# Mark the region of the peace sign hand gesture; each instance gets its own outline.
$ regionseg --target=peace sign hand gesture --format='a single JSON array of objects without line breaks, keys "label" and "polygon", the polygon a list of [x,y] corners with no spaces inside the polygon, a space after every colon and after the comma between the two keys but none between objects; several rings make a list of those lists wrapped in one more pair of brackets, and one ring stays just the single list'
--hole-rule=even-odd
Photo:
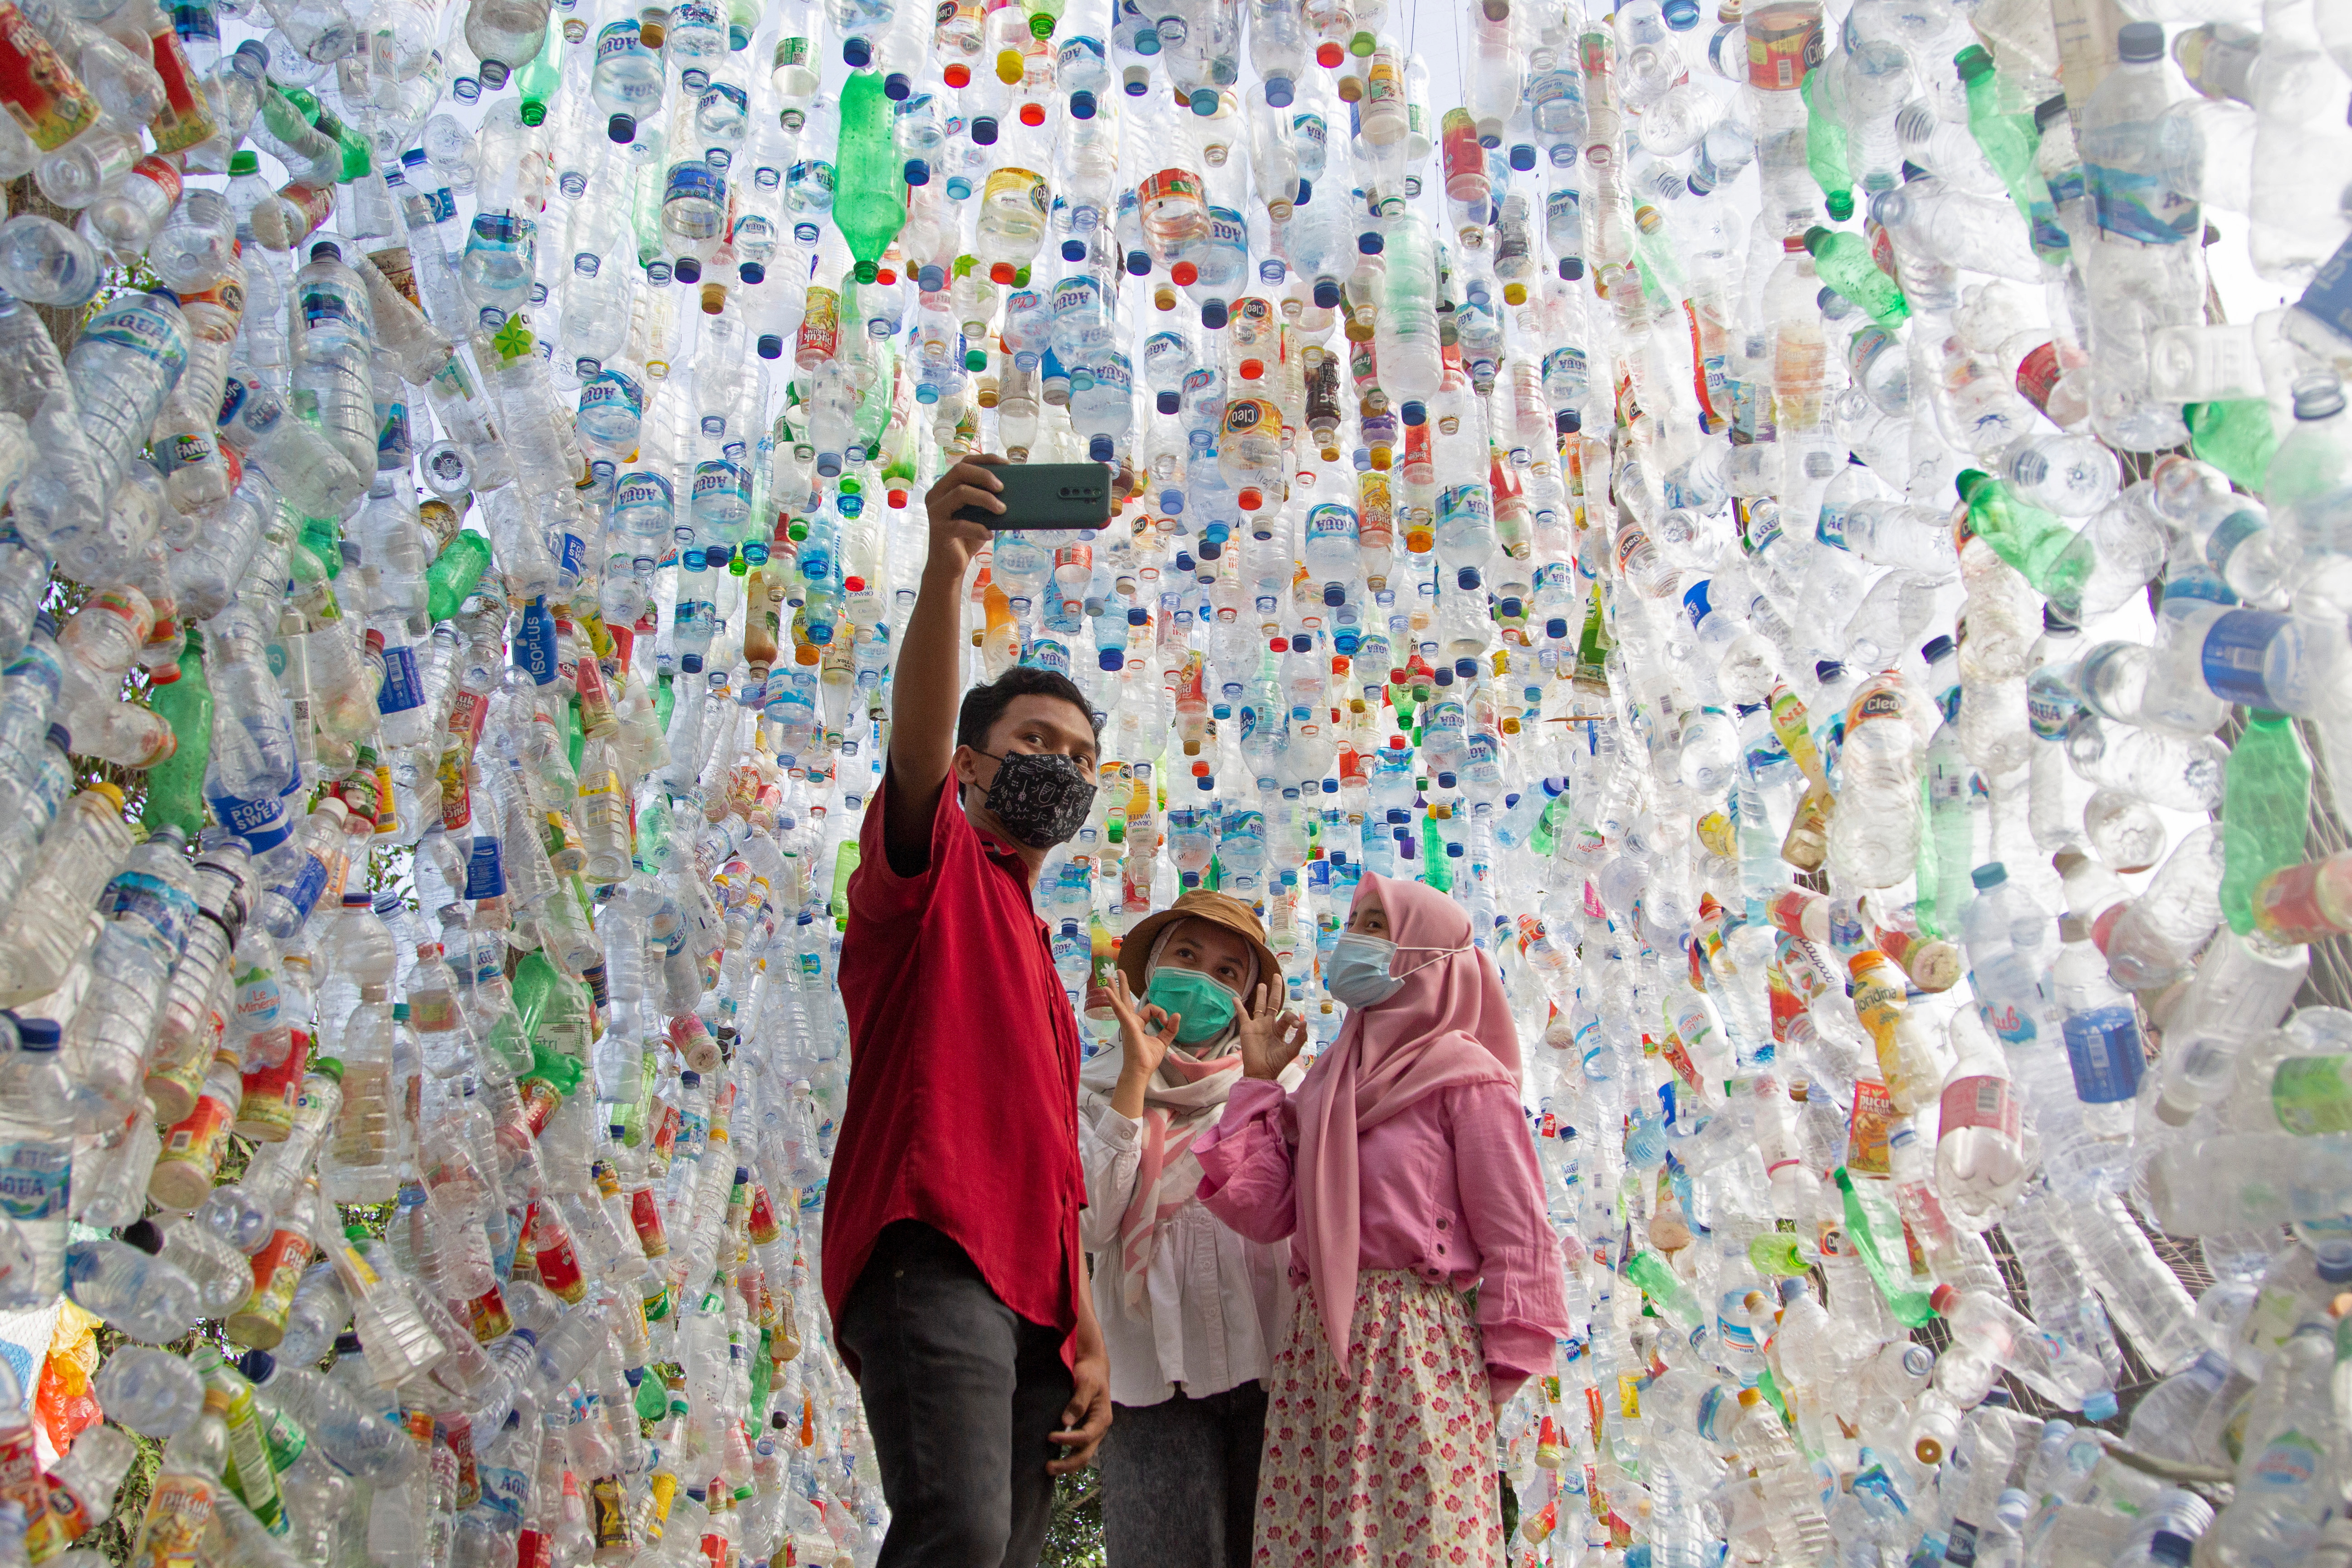
[{"label": "peace sign hand gesture", "polygon": [[1239,1041],[1244,1077],[1273,1080],[1300,1054],[1306,1033],[1303,1018],[1295,1012],[1278,1012],[1270,1000],[1270,986],[1262,984],[1256,987],[1251,1005],[1239,1023]]}]

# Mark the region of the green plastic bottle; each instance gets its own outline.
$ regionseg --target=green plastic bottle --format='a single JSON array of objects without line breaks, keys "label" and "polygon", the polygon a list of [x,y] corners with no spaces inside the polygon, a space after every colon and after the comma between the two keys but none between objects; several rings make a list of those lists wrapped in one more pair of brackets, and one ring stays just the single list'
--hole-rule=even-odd
[{"label": "green plastic bottle", "polygon": [[207,816],[202,787],[208,763],[214,704],[205,672],[201,631],[191,626],[179,661],[179,679],[152,689],[149,707],[170,723],[178,745],[171,757],[149,770],[142,824],[151,833],[165,826],[176,827],[192,842],[200,833]]},{"label": "green plastic bottle", "polygon": [[327,580],[331,582],[339,576],[342,563],[341,527],[336,519],[305,517],[302,521],[299,536],[300,542],[317,561]]},{"label": "green plastic bottle", "polygon": [[1659,1254],[1644,1249],[1629,1259],[1623,1271],[1664,1317],[1688,1330],[1706,1321],[1706,1314],[1696,1297]]},{"label": "green plastic bottle", "polygon": [[562,86],[564,40],[561,16],[551,16],[541,50],[513,78],[521,100],[519,112],[524,125],[537,127],[544,121],[548,107]]},{"label": "green plastic bottle", "polygon": [[2304,862],[2312,774],[2309,760],[2290,716],[2270,710],[2250,710],[2246,729],[2231,751],[2225,774],[2222,828],[2225,866],[2219,894],[2222,914],[2232,931],[2243,936],[2253,931],[2252,900],[2255,888],[2271,872]]},{"label": "green plastic bottle", "polygon": [[453,617],[478,584],[491,560],[491,547],[485,535],[463,530],[456,533],[427,569],[428,615],[436,625]]},{"label": "green plastic bottle", "polygon": [[1979,470],[1968,469],[1957,476],[1956,487],[1969,513],[1969,528],[2046,597],[2064,605],[2079,601],[2082,582],[2092,563],[2089,553],[2073,549],[2076,532],[2057,517],[2018,498],[2002,481]]},{"label": "green plastic bottle", "polygon": [[1909,319],[1908,302],[1899,284],[1877,266],[1867,241],[1854,233],[1814,226],[1804,237],[1806,247],[1815,259],[1816,268],[1822,280],[1865,311],[1878,326],[1892,331]]},{"label": "green plastic bottle", "polygon": [[371,148],[366,138],[326,109],[315,95],[300,86],[274,82],[289,101],[300,110],[314,129],[338,142],[343,154],[339,180],[344,183],[365,176],[372,169]]},{"label": "green plastic bottle", "polygon": [[2232,481],[2251,491],[2259,491],[2278,442],[2267,399],[2252,398],[2185,405],[2182,413],[2190,431],[2190,450],[2195,457],[2218,468]]},{"label": "green plastic bottle", "polygon": [[1823,192],[1825,210],[1834,221],[1844,222],[1853,216],[1852,177],[1847,160],[1845,129],[1835,112],[1823,101],[1828,94],[1822,68],[1809,70],[1801,86],[1801,96],[1808,110],[1806,151],[1808,168]]},{"label": "green plastic bottle", "polygon": [[2070,240],[2057,220],[2055,205],[2036,161],[2040,139],[2031,111],[2004,110],[2000,101],[2000,82],[1991,57],[1980,45],[1970,45],[1956,55],[1954,64],[1966,88],[1970,132],[1995,172],[2000,174],[2026,224],[2035,254],[2052,264],[2063,263],[2070,253]]},{"label": "green plastic bottle", "polygon": [[835,160],[836,180],[834,216],[855,260],[858,282],[872,283],[877,278],[877,264],[907,220],[904,160],[893,146],[891,105],[880,72],[862,70],[853,73],[841,93],[839,111],[840,135]]}]

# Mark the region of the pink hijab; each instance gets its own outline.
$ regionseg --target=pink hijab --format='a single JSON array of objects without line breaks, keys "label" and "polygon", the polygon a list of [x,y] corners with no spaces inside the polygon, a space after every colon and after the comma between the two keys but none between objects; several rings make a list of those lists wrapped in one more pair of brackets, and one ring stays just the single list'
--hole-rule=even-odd
[{"label": "pink hijab", "polygon": [[1377,894],[1397,949],[1391,973],[1406,976],[1394,996],[1374,1006],[1349,1010],[1334,1046],[1315,1061],[1297,1092],[1298,1219],[1327,1336],[1344,1368],[1351,1348],[1360,1234],[1358,1137],[1431,1094],[1453,1087],[1492,1082],[1517,1087],[1520,1065],[1516,1030],[1496,966],[1471,946],[1472,921],[1454,900],[1424,885],[1366,872],[1355,897]]}]

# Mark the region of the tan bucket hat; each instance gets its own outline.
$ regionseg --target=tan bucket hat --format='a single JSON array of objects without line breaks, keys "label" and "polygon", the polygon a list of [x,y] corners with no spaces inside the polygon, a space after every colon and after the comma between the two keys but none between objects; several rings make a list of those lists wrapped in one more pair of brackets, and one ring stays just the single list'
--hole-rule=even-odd
[{"label": "tan bucket hat", "polygon": [[[1222,892],[1196,889],[1181,894],[1170,908],[1149,915],[1130,928],[1122,940],[1117,963],[1133,994],[1139,1000],[1148,989],[1147,964],[1159,934],[1171,923],[1189,919],[1203,920],[1232,931],[1248,942],[1257,961],[1260,982],[1269,986],[1273,1006],[1278,1010],[1286,1004],[1286,989],[1279,963],[1265,942],[1263,925],[1246,904]],[[1245,1015],[1253,998],[1242,998],[1242,1009]]]}]

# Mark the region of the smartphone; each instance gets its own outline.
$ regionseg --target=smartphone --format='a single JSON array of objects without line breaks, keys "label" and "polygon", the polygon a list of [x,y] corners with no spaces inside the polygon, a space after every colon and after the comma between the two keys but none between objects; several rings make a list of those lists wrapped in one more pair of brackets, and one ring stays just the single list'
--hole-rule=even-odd
[{"label": "smartphone", "polygon": [[1067,464],[993,465],[989,471],[1002,481],[1003,514],[969,505],[957,514],[961,519],[981,522],[993,529],[1029,531],[1099,530],[1108,526],[1111,515],[1109,468],[1102,463],[1087,462]]}]

